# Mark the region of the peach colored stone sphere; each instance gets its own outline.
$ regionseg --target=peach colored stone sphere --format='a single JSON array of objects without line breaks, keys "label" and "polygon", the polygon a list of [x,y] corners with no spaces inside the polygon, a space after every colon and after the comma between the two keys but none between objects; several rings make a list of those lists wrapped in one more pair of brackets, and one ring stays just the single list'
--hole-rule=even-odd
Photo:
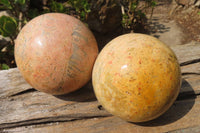
[{"label": "peach colored stone sphere", "polygon": [[32,20],[26,24],[20,32],[16,40],[15,51],[15,58],[17,66],[25,80],[33,87],[38,90],[55,95],[65,94],[71,92],[80,88],[84,85],[91,79],[91,75],[94,62],[98,53],[98,49],[97,44],[95,38],[91,32],[82,22],[75,18],[71,16],[65,14],[57,13],[49,13],[37,17]]},{"label": "peach colored stone sphere", "polygon": [[133,122],[142,122],[151,120],[159,116],[169,109],[177,97],[180,89],[181,81],[181,73],[179,64],[175,55],[171,49],[163,43],[157,39],[153,37],[147,35],[139,34],[127,34],[118,37],[109,42],[103,49],[98,56],[93,69],[93,85],[96,96],[98,100],[106,110],[115,115],[125,120]]}]

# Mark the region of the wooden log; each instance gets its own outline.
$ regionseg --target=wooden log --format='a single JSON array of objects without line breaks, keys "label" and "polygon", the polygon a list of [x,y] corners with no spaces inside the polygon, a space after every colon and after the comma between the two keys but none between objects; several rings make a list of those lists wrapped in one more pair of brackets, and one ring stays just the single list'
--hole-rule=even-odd
[{"label": "wooden log", "polygon": [[18,69],[11,69],[7,70],[4,70],[0,71],[0,99],[3,98],[5,98],[21,92],[26,90],[32,88],[29,84],[27,84],[25,80],[22,78],[21,74],[20,74]]},{"label": "wooden log", "polygon": [[28,87],[26,91],[25,92],[22,88],[23,91],[21,92],[10,96],[10,92],[7,98],[2,98],[0,101],[0,113],[1,111],[0,118],[1,116],[0,123],[0,128],[15,127],[15,126],[24,125],[30,125],[28,124],[31,120],[31,123],[35,123],[49,121],[55,121],[69,120],[78,119],[82,117],[100,117],[110,115],[106,111],[98,109],[98,102],[97,102],[94,94],[90,84],[87,85],[87,86],[75,92],[71,93],[67,95],[59,96],[54,96],[46,94],[45,93],[30,89],[33,91],[29,91]]},{"label": "wooden log", "polygon": [[181,66],[195,63],[200,62],[200,46],[199,46],[200,44],[197,42],[191,42],[191,43],[183,45],[178,45],[170,46],[175,53],[176,54]]},{"label": "wooden log", "polygon": [[131,123],[121,120],[121,119],[114,116],[100,117],[96,118],[83,118],[78,120],[62,122],[51,123],[47,124],[43,124],[25,127],[25,126],[12,129],[5,129],[2,131],[7,132],[18,132],[23,133],[30,132],[28,133],[44,132],[53,133],[57,132],[62,133],[68,132],[66,133],[82,133],[83,131],[89,133],[102,133],[100,132],[107,133],[133,133],[131,132],[138,133],[157,133],[170,132],[181,131],[185,133],[191,133],[192,129],[194,131],[199,131],[200,127],[200,117],[199,113],[200,109],[200,98],[196,98],[198,99],[192,99],[182,100],[176,101],[174,105],[163,115],[157,119],[144,123],[134,124],[136,123]]},{"label": "wooden log", "polygon": [[[200,93],[200,67],[199,69],[200,61],[198,61],[200,54],[200,46],[196,44],[173,46],[172,48],[175,52],[181,65],[183,81],[179,97],[173,106],[164,115],[153,121],[140,125],[126,122],[112,115],[103,109],[97,101],[94,94],[91,81],[81,89],[69,94],[61,96],[53,96],[37,91],[27,84],[21,76],[17,68],[0,71],[0,132],[66,132],[80,132],[84,131],[93,132],[158,132],[177,131],[185,128],[198,130],[200,123],[200,117],[199,113],[200,109],[200,99],[198,96]],[[190,56],[188,58],[184,55]]]},{"label": "wooden log", "polygon": [[[62,96],[57,96],[57,97],[40,92],[28,87],[27,90],[24,90],[24,86],[20,87],[16,87],[18,88],[18,93],[7,93],[6,98],[0,100],[0,105],[2,105],[0,109],[0,112],[5,112],[0,114],[1,119],[0,120],[0,129],[2,126],[2,128],[6,127],[4,123],[12,123],[10,127],[13,127],[13,123],[21,121],[21,122],[23,126],[24,121],[32,119],[38,121],[36,120],[44,118],[43,121],[44,122],[46,121],[45,117],[55,117],[56,120],[57,113],[54,112],[59,112],[59,116],[62,118],[66,116],[66,118],[71,117],[73,117],[69,119],[75,119],[82,116],[86,117],[90,117],[97,116],[97,113],[99,116],[110,115],[104,111],[98,109],[99,104],[96,101],[95,95],[94,94],[92,88],[91,82],[83,88],[75,92]],[[190,83],[183,79],[183,83],[181,91],[182,94],[184,91],[184,96],[188,94],[195,94],[195,93]],[[19,70],[15,69],[11,69],[12,73],[15,70],[16,70],[15,75],[20,75]],[[6,78],[11,77],[9,74],[12,74],[8,73]],[[200,80],[200,76],[198,74],[198,80]],[[194,86],[197,84],[193,83],[191,84]],[[91,116],[87,116],[89,112]],[[12,90],[8,89],[11,90],[5,92],[10,92]],[[13,87],[9,87],[14,89],[16,89]],[[77,113],[79,112],[83,113],[81,114]],[[12,82],[17,81],[16,79]],[[7,117],[9,116],[14,116],[12,117]],[[19,114],[23,114],[24,115],[19,115]],[[9,72],[10,70],[6,71]],[[19,124],[20,126],[20,123],[16,123]],[[46,120],[49,121],[49,119]],[[20,91],[21,88],[21,93]]]}]

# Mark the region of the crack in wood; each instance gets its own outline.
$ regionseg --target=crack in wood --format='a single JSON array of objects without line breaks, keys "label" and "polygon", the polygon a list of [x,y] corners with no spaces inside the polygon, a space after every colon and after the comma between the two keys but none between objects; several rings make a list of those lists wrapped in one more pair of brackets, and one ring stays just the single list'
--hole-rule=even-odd
[{"label": "crack in wood", "polygon": [[27,120],[14,122],[10,123],[4,123],[0,124],[0,130],[5,129],[14,128],[26,126],[33,126],[45,124],[59,123],[64,122],[69,122],[81,120],[86,120],[96,118],[101,118],[113,116],[110,114],[105,114],[107,115],[102,115],[86,116],[81,116],[81,117],[77,115],[75,116],[71,115],[73,116],[65,116],[53,117],[49,117],[34,119]]},{"label": "crack in wood", "polygon": [[104,110],[104,109],[102,105],[99,105],[96,107],[100,110]]},{"label": "crack in wood", "polygon": [[195,59],[187,61],[180,63],[180,66],[184,66],[196,63],[200,62],[200,58],[196,58],[198,59]]},{"label": "crack in wood", "polygon": [[187,129],[190,133],[192,131],[196,131],[192,129],[200,129],[198,125],[196,126],[195,126],[184,128],[177,129],[166,132],[167,133],[176,133],[181,132],[179,133],[184,132],[186,131],[187,133]]},{"label": "crack in wood", "polygon": [[200,73],[190,72],[184,72],[183,71],[182,76],[187,75],[200,75]]},{"label": "crack in wood", "polygon": [[33,92],[38,91],[33,88],[31,88],[26,90],[25,90],[11,95],[10,97],[18,96],[21,95]]}]

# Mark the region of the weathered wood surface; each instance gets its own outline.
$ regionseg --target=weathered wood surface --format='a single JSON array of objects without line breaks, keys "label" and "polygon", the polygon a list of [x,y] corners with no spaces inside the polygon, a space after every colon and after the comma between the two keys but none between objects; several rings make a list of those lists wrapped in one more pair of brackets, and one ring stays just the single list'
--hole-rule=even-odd
[{"label": "weathered wood surface", "polygon": [[81,89],[75,92],[62,96],[53,96],[35,90],[24,81],[17,68],[8,70],[0,71],[0,132],[5,133],[9,132],[32,133],[32,132],[36,133],[40,132],[43,133],[60,133],[64,132],[73,133],[80,133],[84,132],[93,133],[107,132],[112,133],[119,133],[123,132],[128,133],[153,132],[151,133],[160,132],[180,132],[184,131],[189,133],[192,132],[200,132],[200,80],[200,45],[196,43],[188,45],[182,45],[171,47],[176,53],[180,63],[182,72],[183,82],[180,93],[178,98],[171,108],[163,115],[157,119],[149,122],[138,124],[129,123],[113,116],[103,109],[97,101],[94,94],[91,82]]}]

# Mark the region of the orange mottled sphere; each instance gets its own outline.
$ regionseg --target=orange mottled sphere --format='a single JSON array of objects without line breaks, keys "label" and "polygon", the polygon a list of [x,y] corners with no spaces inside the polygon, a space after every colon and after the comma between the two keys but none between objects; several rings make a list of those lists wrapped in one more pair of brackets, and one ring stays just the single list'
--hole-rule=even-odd
[{"label": "orange mottled sphere", "polygon": [[151,120],[156,118],[166,112],[176,99],[180,89],[181,81],[181,73],[179,64],[175,55],[173,51],[166,45],[162,42],[155,38],[148,35],[140,34],[135,34],[126,34],[118,37],[109,42],[102,50],[96,60],[93,70],[93,75],[92,75],[95,94],[98,100],[106,110],[115,115],[125,120],[132,122],[143,122]]},{"label": "orange mottled sphere", "polygon": [[91,78],[92,71],[93,65],[98,53],[98,49],[97,44],[95,38],[91,32],[82,22],[75,18],[71,16],[65,14],[57,13],[49,13],[37,17],[32,20],[25,25],[20,32],[16,40],[15,51],[15,58],[17,66],[25,80],[33,87],[38,90],[44,92],[55,95],[59,95],[64,94],[71,92],[80,88],[88,82]]}]

